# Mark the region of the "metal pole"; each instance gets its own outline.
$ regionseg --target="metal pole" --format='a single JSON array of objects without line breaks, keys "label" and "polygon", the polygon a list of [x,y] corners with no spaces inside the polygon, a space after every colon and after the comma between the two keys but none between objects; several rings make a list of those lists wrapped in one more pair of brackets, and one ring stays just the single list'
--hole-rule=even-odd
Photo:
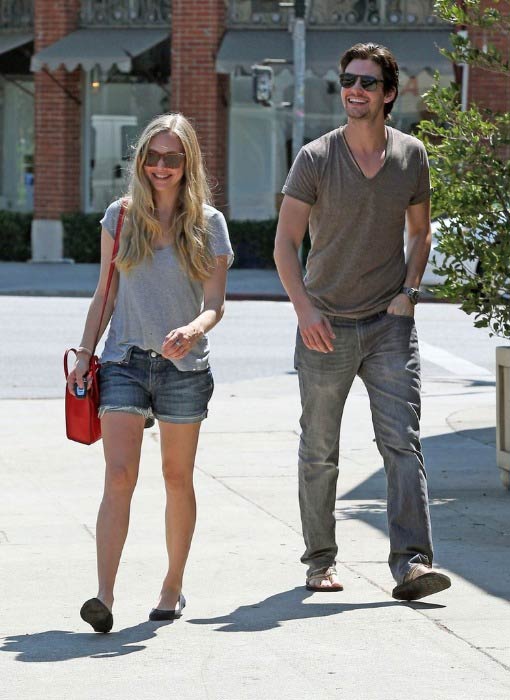
[{"label": "metal pole", "polygon": [[306,48],[305,21],[304,17],[295,17],[293,29],[294,83],[293,119],[292,142],[292,156],[294,161],[304,141],[305,96],[305,62]]},{"label": "metal pole", "polygon": [[[469,75],[469,64],[465,63],[460,64],[462,70],[461,83],[461,110],[466,112],[468,107]],[[458,33],[463,39],[468,39],[468,34],[467,30],[459,30]]]}]

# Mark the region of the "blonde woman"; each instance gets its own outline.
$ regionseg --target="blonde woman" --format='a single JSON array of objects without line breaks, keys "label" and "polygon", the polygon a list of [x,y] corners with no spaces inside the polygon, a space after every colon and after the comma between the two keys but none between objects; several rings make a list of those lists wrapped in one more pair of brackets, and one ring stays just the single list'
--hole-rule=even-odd
[{"label": "blonde woman", "polygon": [[[137,481],[144,425],[157,419],[159,423],[163,473],[166,492],[165,518],[168,567],[159,598],[149,616],[153,621],[179,618],[186,603],[182,591],[183,575],[195,525],[196,507],[192,475],[200,427],[213,391],[213,380],[208,361],[209,350],[207,334],[223,316],[227,270],[233,258],[224,216],[209,204],[210,196],[197,137],[189,121],[180,114],[167,114],[152,120],[141,136],[135,150],[115,273],[100,334],[112,318],[101,361],[100,413],[106,468],[104,492],[97,519],[98,596],[85,602],[79,614],[98,632],[109,632],[113,625],[114,584],[128,528],[131,498]],[[118,217],[123,200],[110,204],[102,220],[100,279],[89,310],[75,366],[68,378],[68,390],[73,392],[74,382],[81,388],[88,370],[90,355],[99,324]]]}]

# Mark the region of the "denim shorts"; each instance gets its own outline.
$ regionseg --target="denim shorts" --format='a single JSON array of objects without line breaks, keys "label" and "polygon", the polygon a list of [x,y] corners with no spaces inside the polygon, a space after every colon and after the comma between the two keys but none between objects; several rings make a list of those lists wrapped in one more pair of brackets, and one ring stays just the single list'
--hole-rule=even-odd
[{"label": "denim shorts", "polygon": [[100,419],[106,412],[119,412],[139,414],[148,419],[153,417],[163,422],[184,424],[200,422],[207,417],[209,401],[213,393],[214,383],[210,368],[198,371],[179,371],[172,362],[153,351],[146,351],[136,347],[131,347],[125,359],[119,362],[106,362],[100,366],[100,398],[99,415]]}]

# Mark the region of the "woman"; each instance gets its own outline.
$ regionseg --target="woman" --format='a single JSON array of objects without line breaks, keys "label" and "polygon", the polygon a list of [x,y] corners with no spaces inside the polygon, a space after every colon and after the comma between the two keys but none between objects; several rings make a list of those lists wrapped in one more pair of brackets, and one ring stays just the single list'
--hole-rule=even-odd
[{"label": "woman", "polygon": [[208,361],[209,348],[206,334],[223,316],[227,269],[233,258],[224,215],[209,205],[210,195],[196,134],[190,123],[180,114],[168,114],[153,119],[141,136],[135,150],[116,267],[103,322],[99,325],[121,200],[111,203],[102,220],[100,280],[90,307],[75,365],[68,378],[68,391],[83,387],[96,334],[102,334],[111,316],[111,323],[101,360],[99,412],[106,465],[105,488],[97,519],[98,595],[84,603],[79,614],[98,632],[109,632],[113,624],[114,583],[128,528],[131,499],[137,480],[144,425],[159,420],[163,474],[166,488],[166,538],[169,563],[158,601],[148,617],[154,621],[180,618],[185,601],[182,591],[183,574],[195,525],[196,509],[193,481],[194,462],[201,421],[207,416],[207,405],[214,388]]}]

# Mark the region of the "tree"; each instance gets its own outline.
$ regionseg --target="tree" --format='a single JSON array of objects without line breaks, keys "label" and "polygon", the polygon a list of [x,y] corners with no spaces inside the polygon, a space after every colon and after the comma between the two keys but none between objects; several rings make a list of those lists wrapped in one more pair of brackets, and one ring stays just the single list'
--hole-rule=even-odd
[{"label": "tree", "polygon": [[[442,218],[437,249],[446,255],[444,265],[436,271],[445,277],[445,283],[438,292],[440,296],[460,302],[462,311],[475,314],[475,326],[489,328],[490,334],[510,339],[510,112],[498,112],[473,104],[462,108],[459,84],[441,89],[437,73],[434,84],[424,98],[432,117],[420,123],[419,135],[426,145],[430,157],[433,192],[433,215]],[[508,35],[510,31],[510,14],[508,4],[493,0],[490,7],[479,0],[436,0],[435,13],[443,19],[468,29],[472,37],[481,29],[489,38],[496,32]],[[483,47],[476,46],[468,36],[457,33],[451,36],[453,50],[442,52],[457,65],[467,64],[488,71],[510,76],[510,66],[494,43],[483,41]],[[468,273],[464,261],[478,261],[476,274]]]}]

